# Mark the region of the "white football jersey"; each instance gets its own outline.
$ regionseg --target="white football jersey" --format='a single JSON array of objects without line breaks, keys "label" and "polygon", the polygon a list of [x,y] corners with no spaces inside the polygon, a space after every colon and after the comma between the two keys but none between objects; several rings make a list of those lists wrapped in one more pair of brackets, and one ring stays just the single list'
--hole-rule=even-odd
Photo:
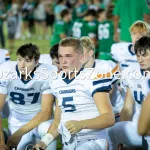
[{"label": "white football jersey", "polygon": [[5,62],[10,60],[10,56],[8,50],[2,49],[0,49],[0,64],[1,64]]},{"label": "white football jersey", "polygon": [[142,102],[148,94],[148,88],[146,88],[147,86],[148,78],[149,74],[147,75],[145,75],[144,71],[139,68],[141,67],[137,64],[133,64],[135,65],[131,65],[122,72],[122,78],[124,78],[124,85],[126,85],[130,90],[132,94],[133,98],[135,101],[135,112],[133,117],[133,121],[137,122],[138,121],[141,109],[141,106]]},{"label": "white football jersey", "polygon": [[110,60],[109,61],[105,60],[96,60],[95,63],[95,69],[99,72],[103,72],[104,69],[106,73],[111,73],[112,77],[112,83],[114,86],[113,92],[110,101],[111,99],[111,103],[113,107],[114,113],[116,114],[120,113],[123,107],[124,102],[121,95],[119,90],[118,89],[118,83],[115,81],[117,81],[117,77],[116,79],[114,75],[116,72],[116,75],[118,70],[119,72],[119,68],[117,64]]},{"label": "white football jersey", "polygon": [[0,66],[0,93],[9,95],[8,96],[10,109],[12,109],[16,112],[18,113],[31,115],[32,114],[34,115],[41,111],[41,100],[42,94],[46,94],[50,93],[49,80],[52,69],[51,66],[49,66],[45,64],[39,64],[36,68],[31,74],[31,80],[24,80],[21,76],[16,62],[11,61],[5,63]]},{"label": "white football jersey", "polygon": [[[57,80],[53,80],[50,84],[51,89],[53,94],[58,100],[58,104],[62,112],[61,115],[61,122],[64,123],[70,120],[82,120],[94,118],[98,116],[99,116],[99,111],[98,111],[94,101],[93,96],[96,92],[100,92],[109,91],[111,90],[111,85],[112,81],[110,78],[100,79],[98,78],[93,80],[94,75],[93,75],[91,70],[83,69],[81,69],[79,73],[73,79],[69,80],[69,79],[64,77],[64,75],[60,73]],[[87,138],[93,136],[99,136],[98,131],[100,130],[85,129],[76,134],[80,137],[78,138]],[[63,77],[66,79],[62,79]],[[104,73],[106,72],[101,72]]]},{"label": "white football jersey", "polygon": [[44,63],[45,64],[52,65],[52,60],[49,54],[41,54],[40,56],[39,63]]},{"label": "white football jersey", "polygon": [[131,43],[127,43],[123,42],[121,43],[116,43],[112,45],[111,50],[111,54],[113,59],[120,64],[121,70],[122,70],[127,67],[131,64],[133,64],[137,63],[136,55],[135,55],[131,49],[132,45]]}]

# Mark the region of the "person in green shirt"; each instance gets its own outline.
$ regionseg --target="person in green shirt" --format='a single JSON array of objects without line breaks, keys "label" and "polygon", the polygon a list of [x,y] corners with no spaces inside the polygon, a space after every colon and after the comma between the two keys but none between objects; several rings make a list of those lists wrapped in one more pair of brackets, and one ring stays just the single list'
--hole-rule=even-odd
[{"label": "person in green shirt", "polygon": [[97,26],[96,15],[96,11],[93,9],[89,9],[83,19],[84,20],[84,24],[82,32],[82,36],[88,36],[94,43],[96,46],[97,40]]},{"label": "person in green shirt", "polygon": [[74,6],[72,14],[73,17],[72,18],[74,21],[78,19],[78,18],[82,18],[84,16],[88,9],[88,7],[85,0],[77,0],[75,4],[75,8]]},{"label": "person in green shirt", "polygon": [[107,21],[106,15],[106,11],[103,9],[99,9],[97,13],[98,17],[97,15],[98,24],[97,29],[98,34],[97,32],[98,38],[98,59],[108,60],[112,60],[111,54],[110,53],[111,47],[114,42],[113,38],[114,34],[114,26],[112,21],[108,20]]},{"label": "person in green shirt", "polygon": [[72,18],[70,13],[68,9],[66,9],[62,11],[61,14],[61,20],[56,21],[54,25],[53,30],[52,37],[50,42],[50,46],[52,46],[57,43],[59,43],[60,40],[67,37],[68,35],[69,37],[70,29],[69,31],[71,24],[70,26],[70,22]]},{"label": "person in green shirt", "polygon": [[139,20],[143,20],[148,23],[150,23],[149,17],[150,11],[147,4],[146,5],[146,0],[118,0],[115,7],[113,14],[114,14],[114,39],[116,42],[119,41],[119,35],[117,31],[118,30],[119,22],[119,20],[121,24],[120,27],[121,31],[120,36],[120,41],[124,41],[129,42],[131,41],[130,33],[129,32],[129,28],[135,21]]},{"label": "person in green shirt", "polygon": [[5,48],[5,40],[3,28],[3,22],[6,18],[6,14],[5,16],[4,11],[5,9],[4,4],[2,0],[0,0],[0,38],[1,48]]},{"label": "person in green shirt", "polygon": [[95,21],[96,17],[96,11],[91,9],[89,10],[88,10],[83,19],[78,19],[73,23],[72,32],[72,36],[75,37],[80,38],[82,36],[89,36],[91,38],[96,37],[96,32],[97,26],[95,25],[97,25]]}]

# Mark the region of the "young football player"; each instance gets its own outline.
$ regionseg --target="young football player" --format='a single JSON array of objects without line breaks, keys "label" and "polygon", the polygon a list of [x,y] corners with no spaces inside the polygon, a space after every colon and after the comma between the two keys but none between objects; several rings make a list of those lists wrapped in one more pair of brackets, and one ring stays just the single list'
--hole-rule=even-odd
[{"label": "young football player", "polygon": [[146,87],[149,76],[148,72],[150,71],[150,48],[149,50],[150,44],[150,37],[147,36],[145,37],[146,36],[142,37],[135,43],[134,48],[138,63],[130,65],[130,66],[123,71],[122,76],[124,79],[125,83],[127,87],[126,99],[125,100],[124,106],[121,112],[121,122],[116,123],[113,127],[108,128],[108,133],[112,142],[114,143],[114,149],[116,149],[118,144],[122,143],[130,147],[141,147],[142,145],[142,138],[138,133],[138,122],[141,110],[141,105],[148,93],[148,88],[144,88]]},{"label": "young football player", "polygon": [[[2,64],[0,68],[2,74],[0,80],[0,110],[2,110],[7,95],[8,100],[8,104],[10,109],[10,113],[8,121],[9,130],[11,135],[8,140],[7,145],[8,148],[12,148],[17,147],[17,150],[21,150],[25,149],[26,145],[33,142],[34,136],[40,138],[39,134],[38,129],[39,124],[50,119],[52,114],[54,98],[50,93],[49,84],[50,72],[53,71],[51,66],[44,64],[40,64],[38,63],[40,55],[39,49],[36,45],[30,44],[25,44],[19,47],[16,53],[17,55],[17,62],[12,62],[12,61]],[[3,146],[4,144],[2,133],[2,130],[1,131],[1,142]],[[52,148],[56,149],[56,143],[55,141]],[[0,129],[2,129],[2,125],[0,123]],[[44,129],[46,134],[47,130],[48,129]]]},{"label": "young football player", "polygon": [[112,44],[114,44],[113,35],[114,37],[114,27],[113,22],[107,19],[106,16],[106,10],[102,9],[99,9],[97,12],[98,28],[97,32],[98,38],[98,59],[107,60],[112,60],[112,58],[110,52]]},{"label": "young football player", "polygon": [[[90,39],[90,38],[85,36],[80,38],[83,46],[84,52],[83,66],[86,68],[93,68],[98,77],[100,74],[100,73],[105,71],[105,72],[108,76],[110,73],[110,79],[111,77],[113,78],[113,82],[112,84],[113,88],[111,92],[110,93],[110,97],[111,103],[113,107],[114,112],[117,118],[119,113],[120,114],[121,111],[123,106],[123,100],[117,87],[117,78],[115,78],[114,74],[117,73],[118,69],[119,70],[118,64],[117,66],[113,61],[109,60],[110,61],[102,60],[95,59],[94,54],[95,48],[94,44]],[[105,78],[105,77],[106,76],[102,77]]]},{"label": "young football player", "polygon": [[52,141],[58,137],[59,133],[61,133],[64,146],[64,149],[77,150],[89,149],[92,150],[100,149],[105,150],[107,149],[107,144],[106,139],[99,139],[99,133],[104,130],[108,127],[113,125],[115,121],[113,111],[110,103],[108,91],[109,92],[111,88],[111,80],[108,81],[99,79],[92,80],[88,78],[82,78],[90,73],[82,68],[83,50],[82,44],[80,40],[75,38],[67,38],[60,41],[58,53],[60,65],[63,72],[59,75],[57,80],[53,80],[51,86],[52,93],[54,94],[57,99],[54,121],[49,130],[45,136],[41,141],[41,142],[35,145],[36,150],[39,148],[45,149]]},{"label": "young football player", "polygon": [[[117,62],[120,64],[120,69],[121,71],[125,68],[132,64],[136,64],[137,63],[137,59],[135,54],[134,47],[135,42],[141,37],[145,35],[149,35],[150,31],[149,26],[146,22],[140,21],[135,21],[130,28],[130,32],[132,41],[132,43],[120,42],[122,43],[116,43],[112,45],[111,50],[112,58]],[[120,80],[121,87],[121,91],[123,99],[125,99],[126,91],[127,90],[125,86],[123,84],[122,80]]]}]

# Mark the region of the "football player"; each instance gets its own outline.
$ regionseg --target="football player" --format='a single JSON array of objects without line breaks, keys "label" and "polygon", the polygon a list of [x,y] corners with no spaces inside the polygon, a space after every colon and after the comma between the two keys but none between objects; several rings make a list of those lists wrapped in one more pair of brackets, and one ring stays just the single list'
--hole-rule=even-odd
[{"label": "football player", "polygon": [[54,121],[47,133],[41,141],[41,142],[35,145],[36,150],[39,148],[45,149],[52,141],[58,137],[59,133],[61,133],[64,146],[64,149],[79,150],[87,149],[92,150],[100,149],[105,150],[107,149],[107,143],[106,139],[99,139],[99,133],[106,128],[113,125],[115,121],[113,111],[110,103],[108,91],[109,92],[111,88],[111,79],[107,80],[99,79],[91,80],[88,78],[82,78],[90,73],[82,68],[83,50],[82,44],[80,40],[75,38],[67,38],[60,41],[58,53],[60,65],[63,72],[59,75],[57,80],[52,80],[51,88],[52,92],[58,100],[57,101],[54,119]]},{"label": "football player", "polygon": [[[10,110],[10,116],[9,114],[8,124],[11,135],[8,140],[7,144],[8,148],[12,148],[17,147],[17,150],[25,149],[26,145],[33,142],[33,136],[40,138],[39,134],[38,129],[39,124],[50,119],[52,114],[54,98],[50,93],[49,86],[49,75],[52,70],[52,67],[45,64],[39,64],[38,62],[40,55],[39,49],[36,45],[30,44],[25,44],[19,47],[17,51],[17,62],[12,62],[12,61],[5,63],[0,66],[1,75],[0,82],[0,109],[2,110],[3,106],[5,102],[6,96],[8,97],[8,102]],[[4,146],[3,136],[2,136],[1,136],[2,146]],[[53,148],[55,149],[56,145],[56,141]],[[0,124],[0,128],[2,129],[2,124]],[[46,134],[47,130],[48,129],[44,129]],[[2,135],[2,131],[0,130],[1,134]]]},{"label": "football player", "polygon": [[[98,76],[102,75],[101,74],[101,72],[105,72],[109,77],[110,74],[110,78],[113,78],[113,84],[112,82],[113,88],[113,89],[110,93],[110,98],[116,118],[117,118],[119,113],[121,112],[123,105],[123,100],[117,87],[117,77],[116,79],[114,75],[116,72],[116,75],[118,70],[119,72],[119,67],[113,61],[109,60],[110,61],[102,60],[95,60],[94,53],[95,48],[94,43],[89,39],[91,38],[84,36],[86,37],[81,37],[81,41],[84,48],[84,58],[82,63],[85,68],[93,68],[93,69],[97,75]],[[105,77],[106,76],[102,77],[105,78]]]},{"label": "football player", "polygon": [[124,106],[121,112],[121,122],[116,123],[113,127],[108,128],[108,133],[111,139],[111,140],[114,144],[114,149],[116,149],[117,144],[123,143],[124,144],[130,147],[141,147],[142,145],[142,138],[138,133],[138,122],[141,110],[141,105],[148,93],[148,88],[144,88],[146,87],[150,69],[150,48],[149,50],[150,44],[150,37],[141,37],[135,44],[134,48],[138,63],[137,64],[133,64],[128,67],[123,71],[122,76],[124,79],[125,83],[127,87],[126,99],[125,100]]}]

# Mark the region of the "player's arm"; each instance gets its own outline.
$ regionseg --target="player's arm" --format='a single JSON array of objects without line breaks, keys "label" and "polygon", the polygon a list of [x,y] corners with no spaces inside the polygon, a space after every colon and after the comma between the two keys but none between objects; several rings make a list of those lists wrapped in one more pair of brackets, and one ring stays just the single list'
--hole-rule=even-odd
[{"label": "player's arm", "polygon": [[144,21],[148,23],[149,25],[150,23],[150,14],[144,14]]},{"label": "player's arm", "polygon": [[[2,121],[1,112],[0,115],[0,148],[1,150],[5,150],[6,149],[4,137],[3,132]],[[7,94],[0,94],[0,111],[2,111],[2,109],[5,103],[6,95]]]},{"label": "player's arm", "polygon": [[134,104],[135,104],[134,100],[132,96],[132,94],[129,88],[127,88],[126,96],[123,108],[121,112],[120,119],[122,121],[129,121],[132,119]]},{"label": "player's arm", "polygon": [[119,35],[118,31],[119,23],[119,16],[114,16],[113,20],[114,22],[114,38],[113,38],[115,42],[119,42]]},{"label": "player's arm", "polygon": [[[49,128],[48,132],[47,133],[39,143],[35,145],[35,148],[38,150],[38,148],[40,148],[44,149],[54,140],[58,137],[59,133],[57,130],[58,128],[59,122],[60,124],[61,112],[59,105],[58,107],[58,102],[56,99],[56,106],[54,116],[54,120],[53,122]],[[47,142],[48,140],[48,144]]]},{"label": "player's arm", "polygon": [[24,126],[23,126],[21,130],[25,133],[24,134],[30,131],[36,127],[41,123],[50,119],[51,119],[53,108],[54,99],[53,95],[49,94],[43,94],[42,97],[42,110],[31,120]]},{"label": "player's arm", "polygon": [[138,133],[141,135],[150,135],[150,117],[149,113],[150,105],[150,93],[144,101],[142,105],[141,113],[140,116],[138,124]]},{"label": "player's arm", "polygon": [[114,125],[115,121],[113,110],[111,105],[109,97],[109,93],[103,92],[99,92],[95,93],[93,97],[94,97],[94,100],[98,110],[100,114],[101,115],[95,118],[81,121],[81,122],[85,127],[87,129],[102,129],[107,128],[113,125]]},{"label": "player's arm", "polygon": [[21,139],[22,136],[38,126],[41,123],[50,119],[52,114],[53,106],[54,99],[53,95],[49,94],[43,94],[42,96],[41,107],[42,107],[40,112],[31,120],[26,124],[23,126],[18,130],[9,138],[8,143],[7,142],[8,147],[11,147],[18,144]]},{"label": "player's arm", "polygon": [[113,19],[114,25],[114,40],[115,42],[119,42],[119,34],[117,30],[118,30],[120,17],[120,4],[121,6],[120,1],[117,1],[117,2],[113,11],[113,15],[114,15]]}]

